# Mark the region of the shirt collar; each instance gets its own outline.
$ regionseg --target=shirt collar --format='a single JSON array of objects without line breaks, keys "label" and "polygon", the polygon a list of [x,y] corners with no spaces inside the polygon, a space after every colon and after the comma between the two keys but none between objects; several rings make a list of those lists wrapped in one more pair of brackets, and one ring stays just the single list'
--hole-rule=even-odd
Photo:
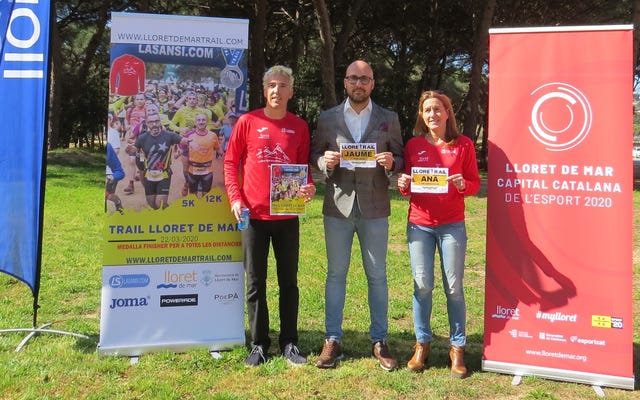
[{"label": "shirt collar", "polygon": [[[351,105],[350,100],[351,99],[347,98],[344,105],[344,111],[345,113],[349,111],[354,112],[352,113],[357,114]],[[372,102],[370,98],[367,105],[363,111],[367,110],[370,113],[372,110]]]}]

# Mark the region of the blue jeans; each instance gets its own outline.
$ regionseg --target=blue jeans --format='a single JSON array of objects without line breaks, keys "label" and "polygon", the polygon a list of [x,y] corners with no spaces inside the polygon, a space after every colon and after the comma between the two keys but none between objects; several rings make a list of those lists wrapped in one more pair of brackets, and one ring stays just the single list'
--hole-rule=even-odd
[{"label": "blue jeans", "polygon": [[355,212],[348,218],[324,217],[325,239],[328,263],[325,292],[325,338],[340,341],[343,335],[342,325],[346,291],[346,279],[349,267],[354,234],[358,235],[364,268],[368,285],[368,302],[371,322],[369,331],[372,342],[386,340],[388,332],[388,290],[386,272],[386,260],[388,237],[388,218],[364,219]]},{"label": "blue jeans", "polygon": [[407,229],[407,236],[414,284],[413,307],[416,340],[421,343],[430,342],[433,336],[430,321],[432,310],[432,293],[434,286],[434,261],[436,247],[440,256],[443,285],[447,301],[447,308],[450,330],[450,345],[465,346],[466,342],[466,332],[465,328],[466,314],[466,308],[463,287],[464,268],[467,239],[465,223],[461,222],[432,227],[421,226],[409,223]]}]

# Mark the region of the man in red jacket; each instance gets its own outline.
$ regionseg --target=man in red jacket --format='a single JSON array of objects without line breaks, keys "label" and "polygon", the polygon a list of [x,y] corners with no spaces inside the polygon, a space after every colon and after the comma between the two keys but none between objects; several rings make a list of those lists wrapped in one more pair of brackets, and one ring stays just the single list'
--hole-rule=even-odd
[{"label": "man in red jacket", "polygon": [[[297,349],[298,335],[297,329],[299,294],[297,279],[299,252],[299,221],[297,215],[270,215],[270,168],[272,164],[308,164],[309,159],[310,137],[308,126],[306,122],[287,110],[287,105],[293,94],[293,78],[291,69],[281,66],[272,66],[263,76],[263,92],[267,106],[241,115],[231,135],[224,161],[224,180],[232,211],[239,222],[243,208],[249,208],[250,222],[248,228],[242,231],[242,238],[247,287],[247,303],[252,349],[245,362],[249,366],[257,366],[265,362],[268,349],[270,345],[268,308],[266,299],[267,263],[270,241],[274,251],[279,287],[280,332],[279,343],[282,355],[293,365],[305,364],[307,360]],[[300,186],[300,194],[309,202],[315,194],[315,186],[311,183]]]}]

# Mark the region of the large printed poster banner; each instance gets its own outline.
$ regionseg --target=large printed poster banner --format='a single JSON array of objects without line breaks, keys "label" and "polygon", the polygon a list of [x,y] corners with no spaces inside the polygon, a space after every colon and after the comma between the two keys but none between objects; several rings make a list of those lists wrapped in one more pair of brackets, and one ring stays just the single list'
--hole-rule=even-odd
[{"label": "large printed poster banner", "polygon": [[156,349],[181,350],[191,347],[207,347],[214,351],[244,344],[244,282],[240,233],[224,190],[222,169],[225,149],[237,116],[246,110],[248,20],[140,14],[112,13],[110,88],[106,170],[104,251],[99,352],[103,354],[135,356]]},{"label": "large printed poster banner", "polygon": [[629,389],[633,389],[632,256],[632,163],[630,150],[632,134],[632,26],[606,26],[557,29],[490,30],[489,155],[485,324],[483,370],[541,377]]},{"label": "large printed poster banner", "polygon": [[20,280],[29,286],[36,300],[39,287],[40,243],[41,238],[44,180],[43,171],[47,94],[50,5],[48,1],[0,1],[0,118],[0,143],[5,150],[0,158],[0,184],[2,188],[0,197],[0,270]]}]

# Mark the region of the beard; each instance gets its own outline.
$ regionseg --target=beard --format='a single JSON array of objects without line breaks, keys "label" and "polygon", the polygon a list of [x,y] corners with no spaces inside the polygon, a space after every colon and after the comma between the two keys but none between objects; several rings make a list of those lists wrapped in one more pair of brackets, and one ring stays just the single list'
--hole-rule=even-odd
[{"label": "beard", "polygon": [[365,91],[358,91],[357,93],[354,91],[348,91],[347,94],[352,104],[358,104],[367,103],[369,99],[370,95]]}]

